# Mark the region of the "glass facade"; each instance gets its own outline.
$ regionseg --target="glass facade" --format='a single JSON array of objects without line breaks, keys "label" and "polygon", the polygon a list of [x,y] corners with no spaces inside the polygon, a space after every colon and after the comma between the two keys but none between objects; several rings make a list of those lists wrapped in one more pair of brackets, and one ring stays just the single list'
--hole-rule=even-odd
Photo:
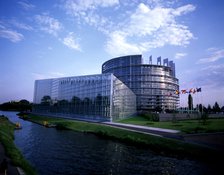
[{"label": "glass facade", "polygon": [[34,101],[33,112],[36,113],[40,113],[50,115],[84,119],[103,121],[112,121],[118,119],[127,117],[136,113],[136,95],[122,82],[111,73],[106,74],[92,75],[85,76],[69,77],[52,79],[40,80],[35,81]]},{"label": "glass facade", "polygon": [[137,99],[137,111],[154,111],[158,109],[163,110],[173,110],[177,107],[179,100],[179,95],[175,94],[175,90],[179,90],[179,85],[178,80],[175,76],[175,65],[172,61],[168,62],[168,59],[164,59],[164,63],[165,64],[161,65],[161,56],[157,60],[157,65],[152,64],[151,56],[148,64],[142,64],[142,55],[132,55],[128,56],[125,56],[112,59],[106,62],[102,66],[102,73],[112,73],[131,89],[136,95]]}]

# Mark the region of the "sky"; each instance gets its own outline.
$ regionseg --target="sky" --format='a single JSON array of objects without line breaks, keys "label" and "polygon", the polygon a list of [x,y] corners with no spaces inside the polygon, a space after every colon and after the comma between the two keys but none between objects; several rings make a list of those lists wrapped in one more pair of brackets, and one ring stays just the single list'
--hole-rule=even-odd
[{"label": "sky", "polygon": [[[146,64],[151,54],[155,64],[156,58],[160,56],[164,59],[168,58],[176,63],[176,76],[179,80],[180,90],[201,87],[203,92],[193,94],[194,104],[201,103],[206,106],[209,104],[213,105],[217,101],[221,107],[224,105],[224,18],[224,0],[46,0],[42,1],[38,0],[0,0],[0,103],[25,99],[33,101],[34,81],[38,79],[52,78],[93,74],[97,74],[101,73],[101,66],[103,62],[115,57],[134,54],[142,54]],[[187,105],[187,95],[180,94],[180,105],[183,106]]]}]

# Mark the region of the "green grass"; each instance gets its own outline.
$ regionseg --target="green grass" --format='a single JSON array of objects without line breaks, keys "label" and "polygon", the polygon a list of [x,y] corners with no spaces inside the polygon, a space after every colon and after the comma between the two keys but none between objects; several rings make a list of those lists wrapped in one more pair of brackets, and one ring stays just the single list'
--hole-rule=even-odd
[{"label": "green grass", "polygon": [[14,131],[15,125],[13,124],[5,117],[0,116],[0,141],[3,145],[6,151],[7,156],[11,159],[13,164],[16,166],[20,167],[24,170],[27,175],[35,175],[36,173],[32,166],[24,159],[22,154],[21,153],[16,147],[13,140],[14,140]]},{"label": "green grass", "polygon": [[224,119],[207,119],[205,123],[204,124],[202,120],[185,120],[173,122],[156,122],[150,121],[143,117],[140,116],[134,117],[118,121],[116,122],[131,124],[147,126],[153,127],[157,127],[162,128],[179,130],[184,133],[200,133],[219,132],[224,132]]},{"label": "green grass", "polygon": [[108,126],[97,123],[92,123],[73,120],[68,120],[66,119],[46,117],[44,116],[29,115],[28,120],[41,124],[43,124],[43,121],[47,121],[49,124],[53,124],[60,125],[60,128],[69,129],[74,131],[92,133],[98,136],[111,139],[115,139],[119,141],[131,144],[142,147],[149,148],[154,151],[158,153],[168,155],[180,157],[188,157],[195,158],[203,160],[217,160],[216,156],[220,156],[220,154],[213,150],[206,147],[202,147],[197,145],[194,145],[184,142],[173,139],[163,138],[145,134],[139,133],[134,132]]}]

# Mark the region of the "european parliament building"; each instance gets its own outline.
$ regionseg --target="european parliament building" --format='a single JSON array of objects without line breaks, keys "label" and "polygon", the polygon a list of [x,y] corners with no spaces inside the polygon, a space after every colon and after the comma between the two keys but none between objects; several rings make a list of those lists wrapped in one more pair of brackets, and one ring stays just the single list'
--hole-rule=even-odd
[{"label": "european parliament building", "polygon": [[174,93],[176,90],[179,91],[179,84],[178,80],[175,75],[175,64],[173,61],[169,61],[167,58],[163,60],[163,64],[160,56],[157,59],[157,64],[152,64],[152,56],[150,56],[147,64],[143,64],[142,55],[131,55],[129,56],[124,56],[112,59],[105,62],[102,66],[102,73],[112,73],[132,90],[136,94],[137,100],[137,111],[142,111],[169,110],[173,110],[177,107],[179,100],[179,95]]},{"label": "european parliament building", "polygon": [[174,93],[176,89],[179,90],[178,80],[175,76],[175,64],[167,59],[164,59],[162,65],[161,57],[157,58],[157,64],[152,64],[152,57],[149,58],[148,64],[143,64],[142,57],[141,55],[131,55],[111,59],[102,65],[102,74],[95,75],[79,76],[59,78],[40,80],[35,80],[33,112],[46,115],[67,117],[87,120],[104,121],[113,121],[127,117],[143,111],[147,112],[161,110],[175,110],[179,101],[179,95]]}]

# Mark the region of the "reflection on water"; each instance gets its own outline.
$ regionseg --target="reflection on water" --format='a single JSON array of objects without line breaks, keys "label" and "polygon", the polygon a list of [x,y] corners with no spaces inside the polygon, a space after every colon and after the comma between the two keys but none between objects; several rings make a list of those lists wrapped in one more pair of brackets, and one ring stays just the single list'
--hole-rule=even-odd
[{"label": "reflection on water", "polygon": [[70,131],[59,131],[53,128],[48,128],[26,121],[21,120],[16,116],[16,112],[6,112],[0,111],[0,115],[2,114],[8,116],[11,121],[16,122],[20,122],[23,128],[22,130],[15,130],[15,143],[22,152],[25,157],[37,170],[40,175],[49,175],[92,174],[150,174],[179,174],[183,175],[202,174],[210,174],[207,168],[201,164],[195,161],[185,160],[178,160],[178,159],[160,156],[155,154],[149,150],[142,149],[109,140],[101,139],[94,135],[81,133]]}]

